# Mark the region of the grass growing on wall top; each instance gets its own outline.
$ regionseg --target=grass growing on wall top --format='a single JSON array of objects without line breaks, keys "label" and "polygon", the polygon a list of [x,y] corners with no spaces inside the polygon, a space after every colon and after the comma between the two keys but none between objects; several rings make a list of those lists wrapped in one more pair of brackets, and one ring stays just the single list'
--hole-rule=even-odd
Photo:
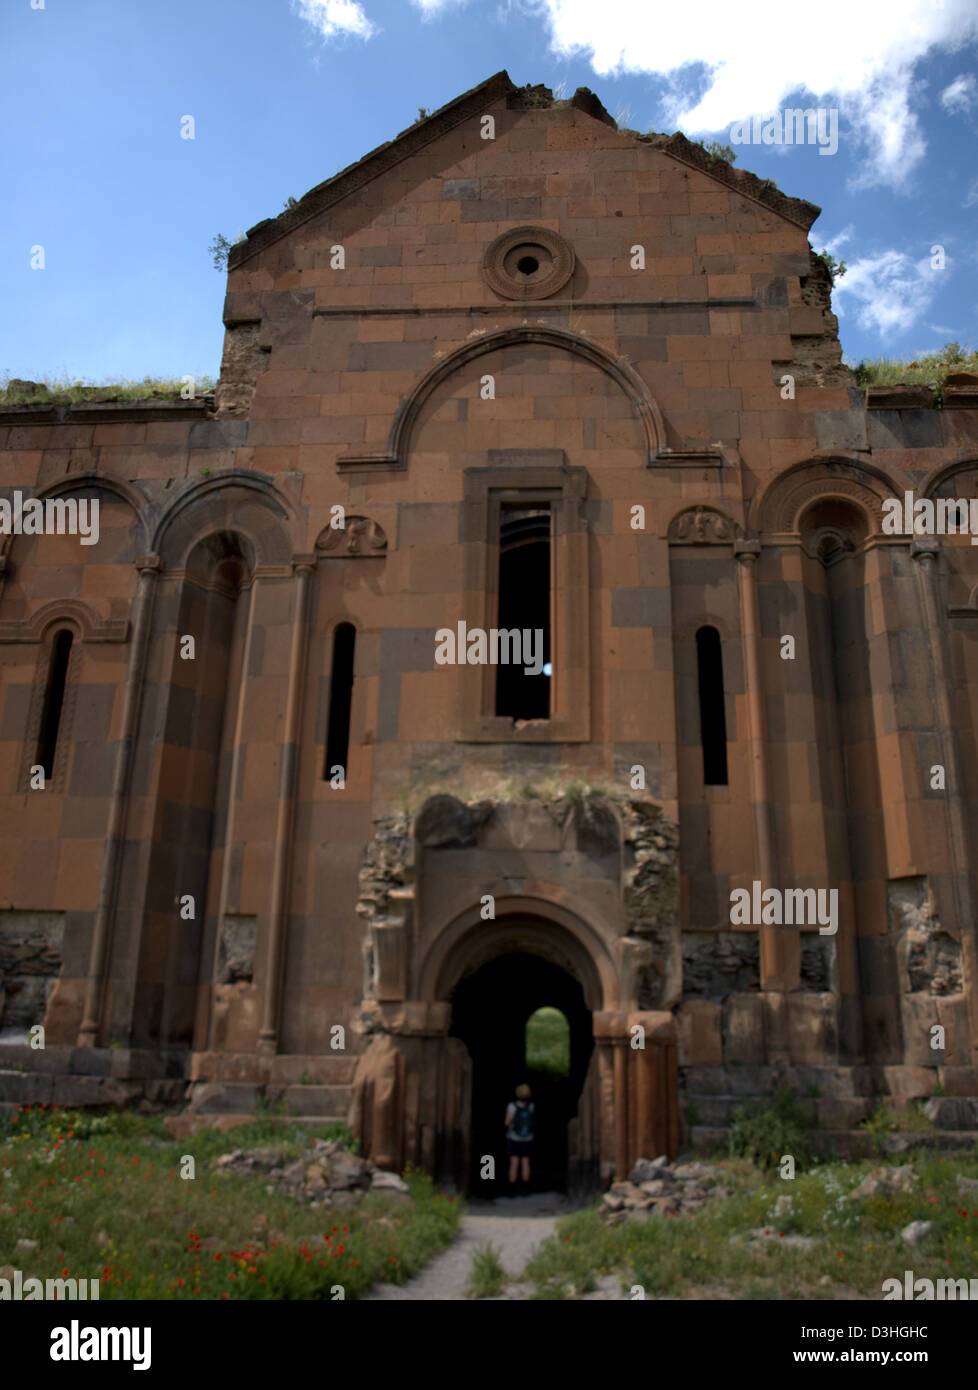
[{"label": "grass growing on wall top", "polygon": [[[146,377],[139,381],[132,380],[108,381],[98,384],[88,383],[65,376],[48,375],[38,382],[28,383],[27,388],[11,387],[10,383],[25,379],[13,377],[8,373],[0,376],[0,402],[7,405],[36,404],[60,404],[155,400],[179,401],[186,384],[183,378],[168,378]],[[201,375],[193,379],[195,398],[212,394],[216,384],[215,378],[208,375]]]}]

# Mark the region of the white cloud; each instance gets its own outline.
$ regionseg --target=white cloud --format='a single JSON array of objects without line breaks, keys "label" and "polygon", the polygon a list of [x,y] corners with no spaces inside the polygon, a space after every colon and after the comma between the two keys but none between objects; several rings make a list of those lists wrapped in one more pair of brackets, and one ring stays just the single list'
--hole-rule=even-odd
[{"label": "white cloud", "polygon": [[834,256],[852,238],[854,226],[850,224],[840,232],[829,238],[822,237],[818,238],[818,250],[828,252]]},{"label": "white cloud", "polygon": [[376,26],[368,19],[362,6],[355,0],[292,0],[292,9],[326,41],[343,36],[351,36],[368,39],[377,32]]},{"label": "white cloud", "polygon": [[[814,13],[804,5],[779,6],[745,20],[743,8],[723,0],[699,0],[692,24],[688,5],[637,5],[634,0],[537,0],[550,29],[552,48],[564,58],[585,53],[599,77],[641,72],[666,77],[672,92],[666,103],[666,117],[691,133],[722,131],[737,119],[773,112],[800,91],[839,109],[845,132],[864,152],[867,163],[862,183],[900,184],[927,149],[911,101],[921,91],[913,67],[933,50],[954,50],[978,38],[978,9],[972,0],[945,0],[941,8],[929,0],[824,0]],[[414,0],[432,13],[446,0]],[[813,22],[823,39],[813,38]]]},{"label": "white cloud", "polygon": [[891,249],[849,263],[845,276],[837,280],[833,289],[833,301],[850,296],[855,302],[856,320],[861,328],[877,331],[883,339],[907,331],[926,314],[940,286],[941,273],[931,266],[929,257],[915,261],[904,252]]},{"label": "white cloud", "polygon": [[958,76],[940,95],[941,104],[949,114],[967,114],[978,105],[978,82],[973,74]]},{"label": "white cloud", "polygon": [[968,189],[964,202],[962,206],[966,208],[975,205],[978,201],[978,179],[972,181]]},{"label": "white cloud", "polygon": [[456,8],[467,3],[467,0],[412,0],[415,6],[421,10],[424,18],[431,18],[439,15],[447,9]]}]

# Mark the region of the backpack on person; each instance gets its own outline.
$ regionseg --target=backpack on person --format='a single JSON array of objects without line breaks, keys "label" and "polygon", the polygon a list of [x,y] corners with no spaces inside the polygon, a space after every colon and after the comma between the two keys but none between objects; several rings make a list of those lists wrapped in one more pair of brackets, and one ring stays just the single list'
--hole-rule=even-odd
[{"label": "backpack on person", "polygon": [[514,1106],[514,1111],[511,1126],[513,1136],[519,1140],[532,1140],[533,1136],[532,1103],[517,1101]]}]

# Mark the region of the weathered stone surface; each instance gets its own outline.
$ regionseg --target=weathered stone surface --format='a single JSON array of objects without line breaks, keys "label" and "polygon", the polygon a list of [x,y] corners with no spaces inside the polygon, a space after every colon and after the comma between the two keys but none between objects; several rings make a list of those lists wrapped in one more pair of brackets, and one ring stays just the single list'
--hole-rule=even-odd
[{"label": "weathered stone surface", "polygon": [[644,1192],[642,1188],[630,1182],[619,1182],[612,1185],[610,1191],[612,1196],[621,1198],[626,1206],[643,1208],[651,1205],[651,1197]]},{"label": "weathered stone surface", "polygon": [[381,1190],[387,1192],[408,1193],[409,1189],[406,1182],[397,1174],[380,1170],[376,1170],[372,1173],[370,1186],[374,1190]]},{"label": "weathered stone surface", "polygon": [[888,905],[899,933],[898,946],[899,958],[906,972],[906,988],[910,993],[923,992],[930,996],[960,994],[962,987],[961,947],[943,929],[935,912],[926,878],[916,877],[888,883]]},{"label": "weathered stone surface", "polygon": [[430,798],[416,821],[414,831],[416,840],[427,849],[448,848],[462,848],[476,843],[477,830],[492,812],[488,806],[467,806],[454,797],[441,795]]},{"label": "weathered stone surface", "polygon": [[723,1062],[722,1015],[720,1005],[703,999],[685,999],[676,1012],[680,1066],[689,1065],[698,1067],[709,1066]]},{"label": "weathered stone surface", "polygon": [[126,1082],[113,1077],[83,1077],[65,1076],[54,1078],[52,1098],[54,1104],[68,1108],[102,1105],[120,1107],[128,1106],[138,1100],[144,1089],[139,1081]]},{"label": "weathered stone surface", "polygon": [[933,387],[916,385],[896,384],[892,385],[868,386],[866,392],[866,404],[868,409],[908,410],[929,409],[933,407],[935,395]]},{"label": "weathered stone surface", "polygon": [[629,1180],[632,1184],[639,1184],[657,1179],[667,1181],[674,1179],[669,1167],[669,1160],[667,1156],[661,1155],[654,1159],[640,1158],[633,1167]]},{"label": "weathered stone surface", "polygon": [[[292,1119],[351,1115],[364,1151],[398,1172],[408,1160],[470,1183],[489,1067],[519,1072],[525,1012],[562,990],[587,1078],[569,1114],[568,1172],[581,1189],[630,1173],[640,1155],[722,1143],[737,1104],[789,1083],[819,1117],[816,1142],[859,1148],[866,1106],[947,1093],[929,1142],[964,1145],[978,1088],[973,1031],[975,848],[962,828],[978,711],[968,663],[975,602],[970,546],[881,532],[882,506],[910,486],[970,498],[978,486],[975,381],[948,378],[941,412],[921,392],[865,391],[842,361],[829,267],[807,242],[816,209],[677,136],[618,131],[590,92],[563,102],[497,74],[260,223],[230,252],[221,379],[214,399],[13,404],[35,384],[15,379],[0,412],[0,445],[7,484],[58,502],[100,499],[100,541],[89,550],[69,534],[0,536],[0,1043],[44,1021],[46,1049],[0,1059],[0,1103],[170,1103],[179,1083],[193,1086],[179,1133],[281,1101]],[[509,595],[551,629],[552,672],[511,704],[500,667],[435,660],[436,633],[501,623]],[[730,891],[758,880],[764,864],[802,892],[839,891],[838,935],[730,919]],[[43,797],[28,786],[55,705],[61,718]],[[479,979],[494,1001],[495,1063],[480,1048]],[[622,270],[632,242],[646,246],[647,275]],[[66,672],[52,658],[66,628],[75,634]],[[494,141],[470,139],[487,112],[497,122]],[[192,663],[176,648],[182,632],[200,635]],[[506,1007],[528,978],[539,997]],[[774,655],[790,632],[795,660]]]},{"label": "weathered stone surface", "polygon": [[684,933],[683,947],[684,996],[719,1002],[731,994],[739,994],[759,987],[759,946],[756,934],[740,932]]},{"label": "weathered stone surface", "polygon": [[218,969],[218,978],[221,984],[230,984],[240,981],[250,982],[253,978],[257,917],[238,914],[226,914],[222,923]]},{"label": "weathered stone surface", "polygon": [[649,1181],[644,1181],[639,1184],[640,1190],[650,1197],[658,1197],[668,1193],[673,1183],[660,1179]]},{"label": "weathered stone surface", "polygon": [[238,1112],[253,1110],[261,1093],[260,1088],[256,1086],[237,1083],[214,1083],[193,1084],[189,1089],[190,1095],[190,1109],[195,1112],[204,1114]]},{"label": "weathered stone surface", "polygon": [[328,1179],[330,1187],[336,1189],[365,1187],[370,1184],[371,1175],[369,1166],[364,1160],[341,1149],[337,1149],[328,1158]]},{"label": "weathered stone surface", "polygon": [[614,1183],[602,1199],[602,1216],[612,1223],[701,1210],[711,1200],[721,1199],[731,1195],[731,1189],[716,1182],[721,1171],[713,1165],[690,1161],[673,1167],[664,1155],[653,1160],[641,1159],[634,1166],[629,1181]]},{"label": "weathered stone surface", "polygon": [[907,1164],[899,1167],[874,1169],[849,1194],[849,1200],[861,1200],[883,1193],[903,1192],[908,1193],[914,1191],[919,1181],[912,1165]]},{"label": "weathered stone surface", "polygon": [[247,1150],[233,1149],[214,1160],[214,1167],[223,1172],[264,1173],[269,1179],[269,1191],[282,1190],[315,1205],[345,1206],[354,1203],[368,1190],[374,1190],[400,1200],[411,1200],[406,1183],[396,1174],[379,1170],[371,1163],[348,1151],[339,1140],[326,1141],[318,1139],[300,1155],[273,1146]]},{"label": "weathered stone surface", "polygon": [[924,1116],[939,1128],[957,1130],[978,1130],[978,1100],[960,1097],[936,1097],[927,1101],[923,1107]]},{"label": "weathered stone surface", "polygon": [[9,396],[23,394],[42,397],[49,394],[49,390],[46,385],[26,379],[11,377],[7,383],[6,390]]},{"label": "weathered stone surface", "polygon": [[64,935],[64,912],[0,911],[0,1027],[8,1038],[22,1031],[26,1039],[31,1027],[45,1022],[46,1005],[61,965]]},{"label": "weathered stone surface", "polygon": [[714,1165],[696,1161],[691,1161],[676,1166],[672,1171],[675,1178],[680,1181],[686,1181],[691,1180],[711,1183],[719,1180],[721,1170]]},{"label": "weathered stone surface", "polygon": [[934,1226],[931,1221],[915,1220],[902,1229],[900,1233],[902,1241],[911,1246],[916,1246],[922,1243],[929,1235]]}]

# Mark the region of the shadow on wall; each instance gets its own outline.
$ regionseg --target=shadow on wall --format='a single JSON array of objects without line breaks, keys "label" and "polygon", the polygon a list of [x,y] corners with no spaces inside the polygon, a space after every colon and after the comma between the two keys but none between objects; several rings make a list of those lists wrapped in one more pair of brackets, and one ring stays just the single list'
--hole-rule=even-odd
[{"label": "shadow on wall", "polygon": [[[535,1190],[566,1191],[568,1174],[568,1123],[575,1117],[593,1047],[592,1019],[578,982],[558,966],[530,954],[516,953],[496,958],[459,982],[452,997],[452,1035],[464,1042],[472,1059],[472,1147],[468,1189],[472,1197],[491,1198],[508,1192],[504,1115],[517,1085],[524,1080],[531,1086],[535,1107],[535,1137],[532,1186]],[[569,1071],[565,1077],[542,1070],[527,1071],[526,1024],[531,1015],[544,1004],[561,1011],[569,1027]],[[496,1181],[480,1176],[487,1155],[495,1157]]]}]

